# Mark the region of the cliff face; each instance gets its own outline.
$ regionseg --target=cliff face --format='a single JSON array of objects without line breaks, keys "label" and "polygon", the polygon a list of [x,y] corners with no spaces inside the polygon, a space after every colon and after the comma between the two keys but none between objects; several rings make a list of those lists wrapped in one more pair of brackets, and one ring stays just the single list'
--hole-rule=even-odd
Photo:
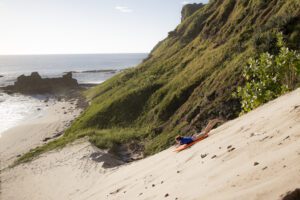
[{"label": "cliff face", "polygon": [[[196,130],[200,130],[209,119],[221,116],[228,119],[236,117],[240,111],[240,105],[238,100],[232,97],[232,92],[236,90],[237,86],[242,84],[241,72],[249,57],[265,51],[276,51],[275,37],[277,31],[282,31],[289,46],[294,49],[300,49],[299,35],[300,31],[300,0],[212,0],[206,5],[200,5],[184,6],[182,23],[154,48],[147,59],[136,68],[127,70],[87,92],[87,96],[92,100],[91,105],[67,132],[67,136],[75,136],[86,131],[96,145],[102,147],[104,137],[114,144],[125,143],[132,140],[141,141],[146,153],[150,154],[158,151],[173,143],[173,137],[178,134],[191,134]],[[117,129],[116,138],[109,138],[114,134],[105,131]],[[122,130],[127,130],[126,135],[122,136]],[[128,133],[128,129],[134,130],[133,134]],[[115,139],[121,136],[124,139]]]},{"label": "cliff face", "polygon": [[181,21],[183,21],[187,18],[191,16],[193,14],[199,9],[205,5],[201,3],[198,4],[196,3],[192,4],[188,4],[183,7],[181,13],[182,16]]}]

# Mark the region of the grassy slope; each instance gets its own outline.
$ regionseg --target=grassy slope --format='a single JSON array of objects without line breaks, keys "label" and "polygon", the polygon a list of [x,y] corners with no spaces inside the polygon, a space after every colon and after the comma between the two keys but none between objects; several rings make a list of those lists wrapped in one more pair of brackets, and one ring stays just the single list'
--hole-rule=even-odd
[{"label": "grassy slope", "polygon": [[173,138],[177,133],[190,134],[196,129],[200,129],[209,119],[219,116],[227,118],[235,118],[241,109],[238,100],[234,99],[231,94],[242,82],[240,74],[243,66],[249,57],[261,52],[274,50],[275,31],[283,31],[290,46],[299,49],[300,17],[300,4],[298,0],[214,0],[199,9],[191,16],[186,18],[174,31],[170,32],[168,37],[155,47],[148,58],[136,68],[126,70],[109,80],[87,91],[86,95],[92,102],[88,109],[77,119],[63,137],[42,147],[36,149],[23,156],[19,161],[26,161],[34,155],[57,147],[61,147],[77,138],[88,136],[91,142],[102,148],[112,148],[116,145],[132,141],[139,142],[145,149],[145,154],[152,154],[169,146],[173,142]]}]

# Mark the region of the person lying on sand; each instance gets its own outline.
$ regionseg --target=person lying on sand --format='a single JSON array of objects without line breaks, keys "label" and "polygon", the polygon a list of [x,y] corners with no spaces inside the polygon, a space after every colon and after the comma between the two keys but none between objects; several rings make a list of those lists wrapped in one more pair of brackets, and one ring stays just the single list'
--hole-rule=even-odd
[{"label": "person lying on sand", "polygon": [[220,119],[212,119],[214,120],[210,120],[208,124],[205,128],[204,130],[199,133],[197,133],[192,136],[184,136],[186,137],[180,136],[181,135],[176,136],[175,140],[178,145],[189,144],[195,141],[201,137],[207,137],[210,131],[216,124],[220,122],[224,122],[224,120]]}]

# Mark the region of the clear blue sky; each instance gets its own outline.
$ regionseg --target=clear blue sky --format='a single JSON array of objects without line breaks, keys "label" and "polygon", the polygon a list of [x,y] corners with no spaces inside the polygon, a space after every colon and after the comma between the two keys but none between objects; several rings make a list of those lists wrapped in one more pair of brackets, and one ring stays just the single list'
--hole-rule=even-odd
[{"label": "clear blue sky", "polygon": [[0,0],[0,54],[50,54],[73,53],[118,53],[141,52],[149,52],[157,42],[166,37],[168,32],[174,29],[180,21],[181,16],[180,12],[184,3],[202,2],[207,3],[208,0],[112,0]]}]

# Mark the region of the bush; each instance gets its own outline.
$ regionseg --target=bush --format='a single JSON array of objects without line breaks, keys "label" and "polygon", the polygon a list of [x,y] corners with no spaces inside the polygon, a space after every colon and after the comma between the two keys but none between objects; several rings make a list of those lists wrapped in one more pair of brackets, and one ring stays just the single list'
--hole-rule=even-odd
[{"label": "bush", "polygon": [[277,45],[280,49],[278,55],[272,55],[268,53],[262,53],[258,59],[250,59],[247,66],[244,68],[243,76],[246,82],[244,87],[238,87],[237,95],[240,99],[241,97],[242,113],[246,113],[256,108],[262,104],[267,102],[281,95],[290,90],[295,89],[299,80],[300,68],[300,54],[295,51],[292,51],[287,48],[284,43],[282,34],[277,34]]}]

